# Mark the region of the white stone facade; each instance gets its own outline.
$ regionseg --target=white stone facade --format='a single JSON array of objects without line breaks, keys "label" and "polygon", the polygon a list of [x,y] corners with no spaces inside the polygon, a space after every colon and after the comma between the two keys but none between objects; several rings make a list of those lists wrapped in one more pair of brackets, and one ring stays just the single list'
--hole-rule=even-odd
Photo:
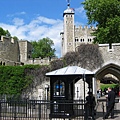
[{"label": "white stone facade", "polygon": [[77,47],[82,43],[92,43],[93,41],[94,36],[91,35],[91,34],[95,28],[93,27],[88,28],[87,26],[83,27],[82,26],[76,27],[74,23],[74,14],[75,14],[73,9],[71,9],[69,4],[68,3],[68,8],[64,11],[63,15],[64,19],[63,32],[60,33],[61,37],[61,42],[62,40],[61,47],[61,53],[63,57],[67,52],[76,51]]}]

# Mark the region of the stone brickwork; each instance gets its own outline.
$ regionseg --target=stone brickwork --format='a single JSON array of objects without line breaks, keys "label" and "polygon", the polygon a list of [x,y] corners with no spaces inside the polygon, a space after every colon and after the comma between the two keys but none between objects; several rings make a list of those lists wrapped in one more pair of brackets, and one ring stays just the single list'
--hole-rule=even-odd
[{"label": "stone brickwork", "polygon": [[83,43],[87,43],[91,44],[93,41],[94,36],[91,35],[91,33],[97,28],[92,27],[84,26],[86,27],[78,26],[80,27],[75,26],[74,21],[74,14],[75,14],[73,9],[71,9],[69,4],[68,3],[68,8],[64,11],[63,15],[64,19],[63,32],[60,33],[61,37],[61,42],[62,40],[61,44],[62,48],[61,46],[61,53],[63,57],[67,52],[76,51],[77,47],[81,44]]},{"label": "stone brickwork", "polygon": [[21,41],[17,41],[19,42],[20,56],[20,61],[24,63],[26,63],[28,60],[29,59],[33,56],[31,56],[33,48],[31,44],[31,43],[26,40],[19,40]]},{"label": "stone brickwork", "polygon": [[104,64],[113,63],[119,65],[120,63],[120,43],[113,43],[112,46],[111,50],[109,47],[109,44],[99,44],[99,49],[102,55],[103,61],[104,59]]},{"label": "stone brickwork", "polygon": [[0,61],[1,65],[13,65],[20,64],[20,54],[18,41],[17,41],[12,38],[7,37],[3,36],[1,36],[0,39]]}]

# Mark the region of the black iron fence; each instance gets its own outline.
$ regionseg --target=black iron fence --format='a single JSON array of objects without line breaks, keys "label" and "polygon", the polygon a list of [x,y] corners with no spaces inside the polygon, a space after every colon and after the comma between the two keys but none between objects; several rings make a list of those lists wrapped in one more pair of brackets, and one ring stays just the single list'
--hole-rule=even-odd
[{"label": "black iron fence", "polygon": [[[29,99],[23,100],[13,100],[9,99],[7,100],[0,100],[0,120],[88,120],[89,116],[86,114],[88,110],[88,108],[84,102],[83,100],[72,100],[74,101],[66,100],[49,101],[43,100],[27,100]],[[104,99],[99,99],[96,106],[96,111],[97,111],[94,117],[96,119],[101,117],[102,118],[106,110],[106,100]],[[115,108],[115,113],[118,114],[120,113],[120,111],[116,109],[118,108],[116,106]],[[118,107],[117,103],[119,103],[119,99],[116,99],[116,104]]]},{"label": "black iron fence", "polygon": [[5,101],[0,101],[0,120],[44,120],[55,119],[63,120],[61,119],[76,120],[83,120],[84,118],[84,106],[83,101],[79,100],[75,101],[65,101],[59,102],[53,101],[35,100],[6,100],[8,101],[3,100]]}]

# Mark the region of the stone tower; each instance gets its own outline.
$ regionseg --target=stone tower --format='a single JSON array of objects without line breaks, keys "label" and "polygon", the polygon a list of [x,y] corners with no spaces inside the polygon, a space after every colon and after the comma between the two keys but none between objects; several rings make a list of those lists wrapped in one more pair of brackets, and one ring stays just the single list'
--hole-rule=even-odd
[{"label": "stone tower", "polygon": [[94,36],[91,35],[91,33],[97,28],[92,27],[84,26],[85,27],[80,26],[76,27],[74,23],[74,17],[75,13],[74,9],[70,8],[70,3],[68,2],[67,6],[69,7],[64,11],[63,16],[64,21],[63,28],[63,32],[60,33],[61,37],[61,42],[62,40],[61,47],[61,56],[63,57],[67,52],[76,51],[79,45],[84,43],[84,44],[88,43],[86,44],[90,43],[89,44],[93,43]]},{"label": "stone tower", "polygon": [[70,5],[69,1],[67,6],[68,8],[64,11],[63,15],[64,19],[64,25],[63,26],[64,32],[65,33],[61,32],[62,42],[62,53],[61,53],[63,57],[67,52],[72,51],[76,50],[75,49],[74,42],[74,11],[71,7],[70,9]]}]

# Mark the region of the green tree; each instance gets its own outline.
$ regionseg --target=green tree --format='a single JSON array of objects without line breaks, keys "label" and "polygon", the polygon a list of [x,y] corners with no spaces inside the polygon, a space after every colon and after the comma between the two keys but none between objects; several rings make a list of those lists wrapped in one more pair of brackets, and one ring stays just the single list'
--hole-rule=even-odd
[{"label": "green tree", "polygon": [[52,47],[54,44],[52,40],[48,38],[45,38],[41,39],[37,41],[33,41],[31,42],[33,46],[33,50],[32,57],[35,58],[42,57],[40,58],[51,57],[55,56],[55,48],[52,48]]},{"label": "green tree", "polygon": [[7,30],[6,29],[5,34],[7,37],[11,37],[11,35],[9,31]]},{"label": "green tree", "polygon": [[0,27],[0,37],[2,35],[10,37],[11,35],[9,31],[8,30],[4,30],[4,29]]},{"label": "green tree", "polygon": [[18,37],[14,36],[13,39],[15,40],[19,40]]},{"label": "green tree", "polygon": [[82,3],[84,6],[85,11],[86,9],[86,14],[88,18],[88,24],[93,24],[91,25],[96,24],[97,26],[97,28],[93,34],[95,36],[96,36],[94,40],[95,43],[110,43],[108,44],[115,43],[119,43],[120,41],[120,1],[118,0],[86,0]]}]

